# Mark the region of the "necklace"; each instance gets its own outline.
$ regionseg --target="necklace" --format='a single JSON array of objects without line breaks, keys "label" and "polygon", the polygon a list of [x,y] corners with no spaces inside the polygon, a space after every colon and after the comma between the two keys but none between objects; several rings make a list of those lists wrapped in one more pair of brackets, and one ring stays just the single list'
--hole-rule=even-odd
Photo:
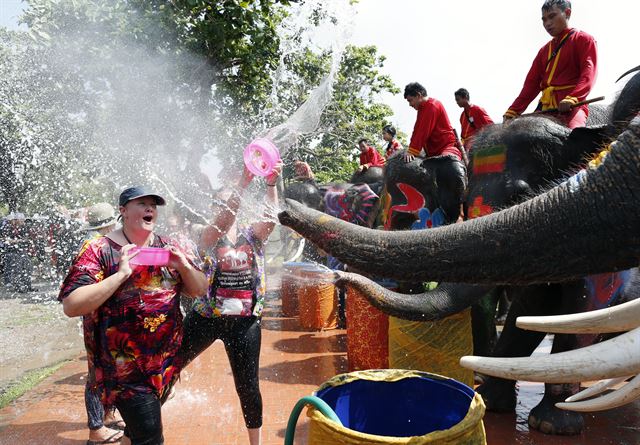
[{"label": "necklace", "polygon": [[127,236],[124,230],[124,227],[122,230],[122,233],[124,237],[129,244],[133,244],[129,238]]}]

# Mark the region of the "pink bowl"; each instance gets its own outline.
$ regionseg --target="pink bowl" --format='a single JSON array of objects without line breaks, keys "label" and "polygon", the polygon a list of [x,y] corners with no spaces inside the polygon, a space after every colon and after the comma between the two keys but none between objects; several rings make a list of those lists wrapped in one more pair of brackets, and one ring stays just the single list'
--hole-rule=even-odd
[{"label": "pink bowl", "polygon": [[169,251],[163,248],[157,248],[147,247],[141,248],[138,247],[131,249],[130,253],[140,252],[130,260],[130,264],[137,265],[141,265],[164,266],[168,265],[170,255]]},{"label": "pink bowl", "polygon": [[280,155],[278,149],[270,140],[262,138],[258,138],[245,147],[243,154],[245,164],[248,170],[255,175],[260,176],[267,176],[272,172],[273,168],[280,160]]}]

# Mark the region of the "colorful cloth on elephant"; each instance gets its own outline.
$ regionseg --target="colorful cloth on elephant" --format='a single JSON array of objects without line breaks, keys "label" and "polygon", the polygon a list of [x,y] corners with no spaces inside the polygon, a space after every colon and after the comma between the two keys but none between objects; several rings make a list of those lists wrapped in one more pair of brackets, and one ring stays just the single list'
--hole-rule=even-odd
[{"label": "colorful cloth on elephant", "polygon": [[383,167],[385,163],[384,158],[380,155],[376,149],[370,146],[367,146],[367,151],[361,152],[359,157],[360,165],[366,165],[369,167]]},{"label": "colorful cloth on elephant", "polygon": [[369,227],[372,222],[370,218],[372,212],[376,210],[376,205],[379,199],[378,195],[374,193],[368,184],[358,184],[352,186],[346,190],[330,190],[325,193],[324,200],[325,213],[345,221],[355,224]]},{"label": "colorful cloth on elephant", "polygon": [[[542,92],[542,96],[538,107],[542,110],[557,108],[558,104],[564,100],[575,104],[586,99],[595,82],[597,73],[597,51],[595,39],[587,33],[573,29],[567,29],[563,34],[551,40],[539,50],[526,77],[522,90],[505,115],[514,117],[522,113],[536,96]],[[557,114],[567,124],[573,115],[578,114],[588,116],[588,108],[586,104],[572,109],[573,113]]]},{"label": "colorful cloth on elephant", "polygon": [[[136,266],[131,275],[106,302],[90,314],[85,316],[85,343],[88,353],[89,367],[95,366],[95,380],[91,385],[101,396],[103,404],[109,407],[114,405],[117,399],[128,399],[139,393],[154,393],[161,397],[167,385],[178,371],[174,366],[174,359],[182,340],[182,316],[179,305],[179,297],[182,286],[181,278],[177,271],[165,267],[149,266]],[[60,302],[80,287],[97,283],[118,272],[121,246],[104,235],[84,243],[62,285],[58,298]],[[172,245],[184,252],[193,268],[201,269],[199,262],[192,253],[186,251],[172,239],[156,235],[151,247],[162,247]]]},{"label": "colorful cloth on elephant", "polygon": [[486,110],[479,106],[471,104],[468,110],[463,110],[460,116],[461,132],[462,143],[469,152],[471,145],[471,140],[470,138],[482,128],[486,126],[494,123],[486,111]]},{"label": "colorful cloth on elephant", "polygon": [[462,161],[460,150],[456,147],[457,141],[456,136],[445,109],[441,102],[433,98],[427,98],[420,103],[409,147],[409,153],[416,156],[424,149],[427,157],[446,155],[451,155]]},{"label": "colorful cloth on elephant", "polygon": [[223,316],[261,316],[264,306],[264,300],[266,292],[266,278],[264,268],[264,251],[262,242],[255,236],[252,227],[245,229],[240,229],[238,238],[234,245],[226,236],[222,238],[205,259],[205,272],[208,278],[209,284],[207,295],[195,299],[193,309],[202,316],[208,318]]}]

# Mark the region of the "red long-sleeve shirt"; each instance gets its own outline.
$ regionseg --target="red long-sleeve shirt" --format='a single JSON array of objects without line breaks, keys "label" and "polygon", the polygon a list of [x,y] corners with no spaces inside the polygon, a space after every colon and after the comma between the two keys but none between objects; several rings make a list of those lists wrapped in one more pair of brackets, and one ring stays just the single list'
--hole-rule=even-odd
[{"label": "red long-sleeve shirt", "polygon": [[[574,104],[586,99],[595,82],[597,73],[597,51],[595,39],[587,33],[573,29],[567,29],[563,34],[553,39],[542,47],[535,58],[525,80],[522,90],[505,115],[513,117],[523,112],[531,102],[539,93],[543,92],[541,100],[544,109],[555,108],[560,101],[567,100]],[[553,53],[566,36],[566,41],[560,48],[556,55],[549,61]],[[550,100],[546,102],[544,92],[550,86],[552,88],[548,91]],[[583,105],[585,113],[588,113],[587,105]]]},{"label": "red long-sleeve shirt", "polygon": [[428,157],[444,155],[452,155],[461,160],[462,158],[459,150],[456,146],[457,139],[445,109],[441,102],[436,99],[429,97],[421,102],[418,108],[418,112],[409,147],[409,153],[416,156],[424,149]]},{"label": "red long-sleeve shirt", "polygon": [[461,132],[462,143],[466,144],[473,135],[483,127],[494,123],[486,111],[486,110],[479,106],[471,104],[468,110],[463,110],[460,116]]},{"label": "red long-sleeve shirt", "polygon": [[360,153],[360,165],[366,165],[369,167],[383,167],[385,163],[384,159],[378,152],[374,147],[368,146],[367,151]]}]

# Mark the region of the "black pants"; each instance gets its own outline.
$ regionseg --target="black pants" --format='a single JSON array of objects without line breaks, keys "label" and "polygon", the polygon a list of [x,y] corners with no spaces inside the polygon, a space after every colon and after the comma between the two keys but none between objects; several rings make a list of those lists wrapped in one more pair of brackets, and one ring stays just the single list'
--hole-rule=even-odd
[{"label": "black pants", "polygon": [[218,339],[223,341],[233,374],[236,390],[240,400],[245,422],[247,428],[258,428],[262,426],[262,399],[259,387],[259,358],[261,343],[261,332],[260,319],[255,317],[222,317],[206,318],[191,310],[184,319],[184,335],[182,345],[178,354],[180,362],[186,365]]},{"label": "black pants", "polygon": [[437,187],[438,199],[440,206],[444,211],[446,215],[446,223],[455,223],[460,213],[460,206],[463,202],[465,192],[467,185],[467,174],[465,165],[459,160],[451,156],[444,156],[440,157],[428,158],[425,163],[431,163],[435,169]]},{"label": "black pants", "polygon": [[132,445],[163,445],[164,443],[161,416],[161,402],[155,394],[151,393],[139,393],[129,399],[121,399],[116,402],[116,406],[120,413],[126,425],[125,433],[130,439]]}]

